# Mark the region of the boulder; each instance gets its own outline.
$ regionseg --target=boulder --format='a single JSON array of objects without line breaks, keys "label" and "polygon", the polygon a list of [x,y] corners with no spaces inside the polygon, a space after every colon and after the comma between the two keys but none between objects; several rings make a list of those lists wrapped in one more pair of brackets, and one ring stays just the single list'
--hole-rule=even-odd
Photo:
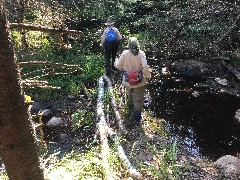
[{"label": "boulder", "polygon": [[215,166],[220,167],[223,171],[224,175],[230,179],[236,179],[240,178],[240,159],[236,157],[230,155],[226,155],[220,158],[215,162],[214,163]]}]

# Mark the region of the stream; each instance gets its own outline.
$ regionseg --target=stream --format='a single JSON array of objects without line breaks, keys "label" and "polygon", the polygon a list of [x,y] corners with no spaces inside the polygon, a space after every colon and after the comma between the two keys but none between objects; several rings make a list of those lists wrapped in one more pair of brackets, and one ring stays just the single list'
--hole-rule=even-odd
[{"label": "stream", "polygon": [[234,94],[232,90],[228,89],[229,92],[219,89],[214,88],[212,85],[208,86],[200,81],[196,80],[170,77],[158,77],[149,84],[148,89],[150,92],[152,99],[150,107],[156,117],[165,120],[166,122],[165,128],[174,141],[175,138],[187,151],[196,156],[212,160],[216,160],[222,156],[229,154],[232,155],[236,155],[240,153],[240,123],[235,118],[235,113],[240,107],[240,99],[239,95]]}]

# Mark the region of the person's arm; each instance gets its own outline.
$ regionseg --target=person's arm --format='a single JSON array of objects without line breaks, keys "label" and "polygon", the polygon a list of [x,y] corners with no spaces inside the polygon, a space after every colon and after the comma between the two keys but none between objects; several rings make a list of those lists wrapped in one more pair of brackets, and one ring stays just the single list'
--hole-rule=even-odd
[{"label": "person's arm", "polygon": [[102,35],[100,45],[103,45],[105,43],[106,33],[107,29],[105,29]]},{"label": "person's arm", "polygon": [[145,53],[142,51],[140,54],[141,61],[142,67],[142,71],[146,78],[149,79],[150,79],[151,75],[149,66],[147,65],[147,61]]},{"label": "person's arm", "polygon": [[114,28],[115,34],[116,32],[117,38],[118,40],[122,40],[122,36],[117,28]]}]

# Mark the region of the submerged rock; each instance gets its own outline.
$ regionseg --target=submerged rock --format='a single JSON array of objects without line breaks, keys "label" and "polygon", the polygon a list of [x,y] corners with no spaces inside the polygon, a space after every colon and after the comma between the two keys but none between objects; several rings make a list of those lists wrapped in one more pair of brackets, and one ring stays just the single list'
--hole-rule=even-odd
[{"label": "submerged rock", "polygon": [[219,84],[223,86],[227,86],[228,85],[228,81],[225,79],[215,78],[215,81]]},{"label": "submerged rock", "polygon": [[238,109],[235,114],[236,121],[237,120],[240,124],[240,109]]}]

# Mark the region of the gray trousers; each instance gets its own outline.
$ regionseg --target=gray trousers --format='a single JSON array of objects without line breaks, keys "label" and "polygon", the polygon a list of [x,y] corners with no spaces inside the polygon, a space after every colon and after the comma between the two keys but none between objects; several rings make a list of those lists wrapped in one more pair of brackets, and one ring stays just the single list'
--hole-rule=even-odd
[{"label": "gray trousers", "polygon": [[128,103],[129,105],[133,104],[134,110],[137,111],[141,111],[143,106],[144,101],[144,97],[145,91],[146,86],[145,85],[140,87],[134,88],[128,88],[127,86],[128,96]]}]

